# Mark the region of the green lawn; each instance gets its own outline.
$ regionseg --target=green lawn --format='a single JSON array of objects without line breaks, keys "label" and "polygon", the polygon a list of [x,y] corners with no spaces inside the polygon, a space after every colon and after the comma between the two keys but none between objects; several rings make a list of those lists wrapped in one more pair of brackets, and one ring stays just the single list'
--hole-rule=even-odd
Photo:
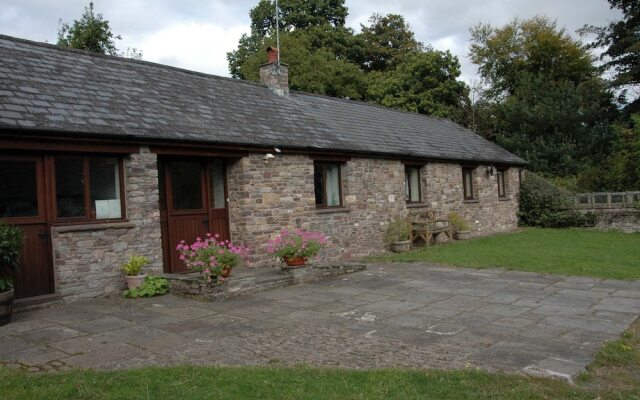
[{"label": "green lawn", "polygon": [[515,233],[498,235],[465,241],[456,241],[404,253],[369,257],[368,261],[384,261],[407,262],[422,261],[449,265],[479,268],[499,267],[536,272],[591,276],[601,278],[635,280],[640,279],[640,233],[630,234],[612,231],[600,231],[584,229],[552,229],[528,228]]},{"label": "green lawn", "polygon": [[0,368],[0,397],[5,400],[16,399],[159,399],[361,399],[545,399],[549,398],[576,399],[590,399],[594,396],[587,390],[555,381],[468,371],[449,372],[439,371],[403,371],[399,370],[355,371],[296,368],[289,369],[267,368],[174,367],[170,368],[152,368],[113,372],[76,371],[60,374],[30,374]]},{"label": "green lawn", "polygon": [[554,380],[502,374],[493,374],[475,370],[449,371],[417,371],[396,369],[365,371],[332,369],[261,367],[194,367],[148,368],[110,372],[99,372],[78,370],[62,373],[46,373],[36,374],[0,367],[0,398],[4,400],[44,399],[48,400],[97,399],[152,399],[156,400],[203,399],[420,399],[613,399],[640,399],[640,321],[638,321],[617,341],[608,343],[598,354],[595,361],[574,385]]}]

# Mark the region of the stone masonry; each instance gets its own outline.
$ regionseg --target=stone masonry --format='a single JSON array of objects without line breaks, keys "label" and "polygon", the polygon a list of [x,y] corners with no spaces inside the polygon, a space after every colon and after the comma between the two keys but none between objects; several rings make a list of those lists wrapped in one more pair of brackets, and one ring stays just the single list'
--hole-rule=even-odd
[{"label": "stone masonry", "polygon": [[[287,155],[265,162],[262,154],[255,153],[228,165],[230,228],[232,239],[248,246],[251,250],[250,265],[267,265],[274,262],[264,251],[267,241],[275,236],[281,228],[298,228],[322,231],[329,237],[330,243],[322,256],[326,260],[342,259],[363,256],[383,250],[382,235],[389,221],[398,216],[404,216],[409,212],[404,195],[404,166],[400,161],[377,159],[352,158],[342,164],[343,208],[329,210],[317,209],[315,205],[313,174],[313,159],[303,155]],[[421,170],[423,203],[410,208],[435,208],[442,219],[455,210],[469,222],[475,236],[512,230],[517,227],[518,187],[518,170],[510,167],[506,175],[507,198],[498,199],[497,175],[489,176],[486,172],[488,166],[478,166],[474,173],[474,188],[477,200],[464,202],[462,192],[462,175],[460,165],[451,163],[429,163]]]},{"label": "stone masonry", "polygon": [[57,293],[69,300],[98,297],[119,292],[123,287],[124,279],[119,269],[132,253],[150,257],[151,265],[146,271],[158,273],[162,272],[162,255],[160,221],[160,215],[158,207],[158,184],[157,157],[146,148],[141,148],[140,153],[131,155],[125,159],[125,190],[127,210],[127,222],[52,227],[53,258]]}]

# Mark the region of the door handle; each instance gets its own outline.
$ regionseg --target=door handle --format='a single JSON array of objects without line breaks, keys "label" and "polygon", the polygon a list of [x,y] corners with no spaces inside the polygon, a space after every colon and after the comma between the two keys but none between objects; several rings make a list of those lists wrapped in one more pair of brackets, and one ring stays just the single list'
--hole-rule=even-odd
[{"label": "door handle", "polygon": [[206,218],[202,220],[202,223],[205,224],[205,225],[208,229],[209,224],[209,220],[210,219]]},{"label": "door handle", "polygon": [[48,233],[44,232],[40,233],[37,235],[42,239],[46,239],[48,237]]}]

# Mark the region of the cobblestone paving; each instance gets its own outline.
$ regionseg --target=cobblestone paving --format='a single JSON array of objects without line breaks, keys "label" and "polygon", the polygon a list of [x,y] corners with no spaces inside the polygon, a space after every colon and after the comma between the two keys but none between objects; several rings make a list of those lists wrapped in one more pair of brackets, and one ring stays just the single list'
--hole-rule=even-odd
[{"label": "cobblestone paving", "polygon": [[283,365],[300,364],[354,368],[402,367],[417,368],[479,368],[542,375],[554,375],[570,380],[582,371],[605,340],[614,339],[640,315],[640,281],[631,282],[508,271],[500,269],[478,270],[419,264],[392,264],[388,265],[369,265],[367,271],[316,283],[272,290],[237,299],[207,303],[170,296],[139,300],[101,299],[16,314],[15,322],[0,328],[0,363],[32,371],[61,370],[76,367],[107,369],[188,363],[206,365]]}]

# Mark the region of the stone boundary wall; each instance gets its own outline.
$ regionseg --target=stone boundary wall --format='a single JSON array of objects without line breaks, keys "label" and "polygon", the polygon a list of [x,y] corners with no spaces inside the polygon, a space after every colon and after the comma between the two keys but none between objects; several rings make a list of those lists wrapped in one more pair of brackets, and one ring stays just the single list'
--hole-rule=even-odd
[{"label": "stone boundary wall", "polygon": [[150,153],[148,148],[141,148],[140,154],[132,154],[124,159],[125,192],[127,211],[127,222],[105,223],[94,223],[85,225],[57,226],[52,227],[52,246],[56,293],[64,297],[66,302],[78,299],[99,297],[120,292],[124,286],[124,278],[119,268],[133,254],[145,255],[151,259],[151,266],[146,268],[147,272],[161,273],[163,271],[158,194],[157,154]]},{"label": "stone boundary wall", "polygon": [[589,210],[587,211],[597,215],[596,228],[605,230],[610,229],[618,230],[620,231],[629,233],[640,232],[640,210],[632,209],[604,209],[602,210]]}]

